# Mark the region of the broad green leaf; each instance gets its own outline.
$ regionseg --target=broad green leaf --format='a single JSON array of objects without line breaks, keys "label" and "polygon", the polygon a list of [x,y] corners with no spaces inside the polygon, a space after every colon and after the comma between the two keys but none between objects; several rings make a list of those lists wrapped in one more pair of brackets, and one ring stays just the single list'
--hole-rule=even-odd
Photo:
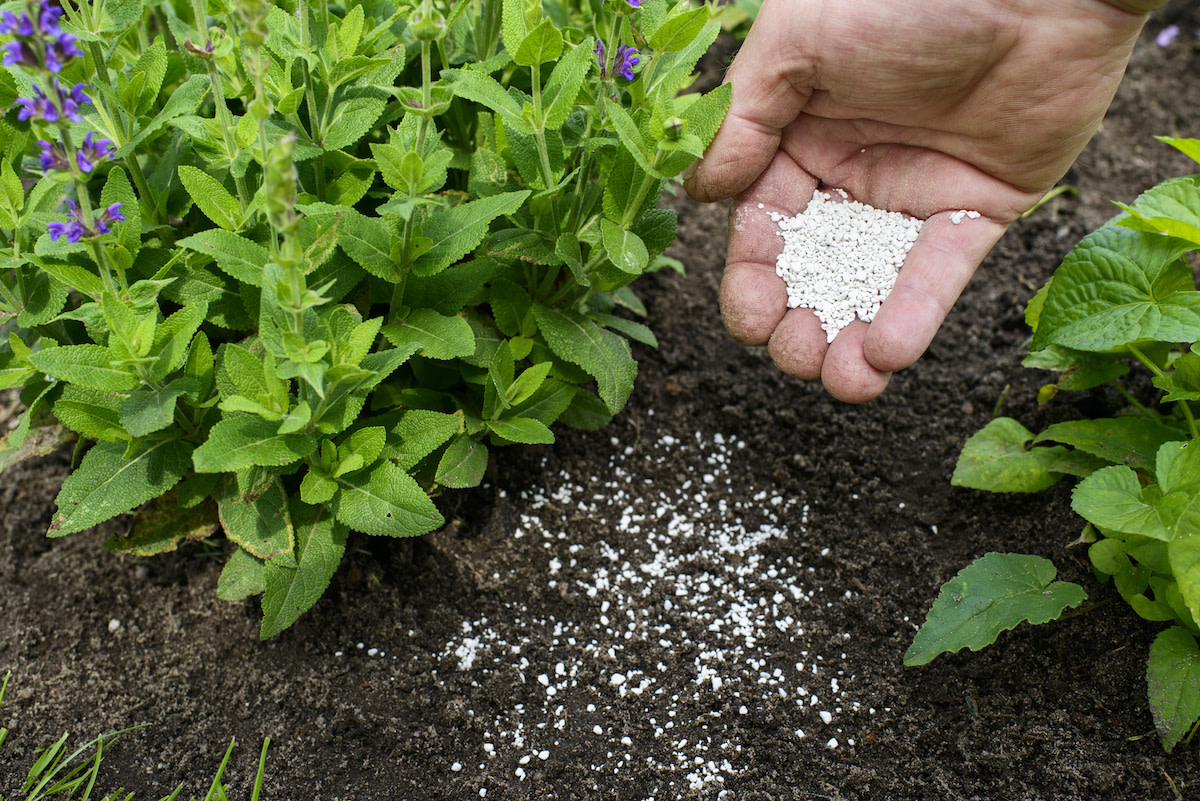
[{"label": "broad green leaf", "polygon": [[166,428],[174,423],[174,416],[178,397],[197,388],[194,381],[184,378],[179,378],[160,388],[143,386],[130,393],[120,406],[119,411],[121,425],[134,437],[143,437]]},{"label": "broad green leaf", "polygon": [[242,211],[239,201],[223,187],[220,182],[206,172],[195,167],[180,165],[177,170],[181,182],[195,203],[211,221],[227,231],[237,231],[240,226]]},{"label": "broad green leaf", "polygon": [[295,567],[284,567],[268,561],[264,567],[265,586],[262,601],[263,620],[260,637],[265,640],[289,627],[323,595],[344,554],[347,532],[346,527],[336,521],[327,509],[293,501],[291,507],[295,531]]},{"label": "broad green leaf", "polygon": [[503,0],[502,7],[502,41],[510,54],[514,53],[527,34],[528,29],[525,16],[525,0]]},{"label": "broad green leaf", "polygon": [[1182,626],[1174,626],[1158,634],[1150,648],[1146,675],[1149,700],[1154,722],[1166,751],[1170,752],[1190,730],[1200,716],[1200,650],[1194,637]]},{"label": "broad green leaf", "polygon": [[594,313],[589,316],[598,323],[621,333],[631,339],[654,348],[658,348],[658,341],[652,330],[644,324],[611,314]]},{"label": "broad green leaf", "polygon": [[25,203],[23,186],[17,173],[6,159],[0,162],[0,228],[15,230]]},{"label": "broad green leaf", "polygon": [[47,348],[33,353],[29,359],[40,371],[67,382],[103,391],[129,391],[139,385],[140,381],[126,368],[114,363],[112,352],[107,348],[98,345],[84,344]]},{"label": "broad green leaf", "polygon": [[1026,448],[1035,435],[1012,418],[996,418],[969,439],[961,452],[951,480],[952,485],[995,492],[1036,492],[1050,487],[1062,478],[1062,474],[1049,472],[1048,466],[1057,461],[1066,453],[1066,449],[1058,446]]},{"label": "broad green leaf", "polygon": [[528,418],[512,417],[512,418],[488,420],[486,424],[491,431],[503,438],[512,442],[527,444],[550,444],[554,442],[554,437],[550,429],[538,420]]},{"label": "broad green leaf", "polygon": [[1153,467],[1157,452],[1164,443],[1186,438],[1180,431],[1151,419],[1142,417],[1121,417],[1115,418],[1069,421],[1052,425],[1033,439],[1034,443],[1050,441],[1066,444],[1115,464],[1124,465],[1149,472]]},{"label": "broad green leaf", "polygon": [[1189,247],[1180,240],[1116,226],[1106,226],[1082,239],[1060,265],[1048,292],[1031,348],[1034,352],[1051,344],[1087,351],[1107,351],[1143,340],[1190,342],[1200,339],[1200,293],[1193,288],[1190,271],[1179,258]]},{"label": "broad green leaf", "polygon": [[1014,628],[1023,621],[1039,624],[1055,619],[1067,608],[1077,605],[1088,597],[1082,588],[1070,582],[1054,581],[1056,570],[1053,564],[1044,558],[1031,555],[988,553],[965,568],[942,587],[924,623],[904,656],[904,663],[909,666],[926,664],[940,654],[968,648],[977,651],[994,642],[1002,631]]},{"label": "broad green leaf", "polygon": [[649,38],[650,47],[655,51],[670,52],[681,50],[690,45],[707,23],[709,12],[708,8],[698,8],[687,12],[685,3],[675,6],[672,13],[654,32]]},{"label": "broad green leaf", "polygon": [[278,424],[250,414],[236,413],[219,421],[210,432],[208,438],[192,455],[196,472],[231,472],[255,466],[286,466],[304,457],[316,450],[317,442],[313,437],[302,432],[277,434]]},{"label": "broad green leaf", "polygon": [[1171,573],[1177,581],[1179,591],[1194,623],[1200,626],[1200,535],[1193,530],[1170,541],[1167,546],[1167,555]]},{"label": "broad green leaf", "polygon": [[649,254],[645,245],[638,236],[607,219],[601,219],[602,240],[607,254],[614,265],[622,271],[635,275],[641,275],[649,265]]},{"label": "broad green leaf", "polygon": [[662,177],[652,165],[653,155],[651,144],[646,139],[638,128],[636,123],[624,107],[605,97],[604,104],[606,112],[611,120],[621,142],[640,168],[648,174],[658,177]]},{"label": "broad green leaf", "polygon": [[541,333],[550,348],[558,357],[581,367],[597,381],[600,396],[611,414],[616,414],[625,404],[632,390],[637,371],[637,366],[624,339],[613,333],[601,328],[589,319],[575,312],[551,308],[535,303],[534,312]]},{"label": "broad green leaf", "polygon": [[236,543],[252,555],[265,560],[278,560],[281,565],[294,565],[295,534],[289,510],[288,495],[281,482],[276,478],[256,497],[249,499],[241,497],[234,482],[226,481],[226,490],[218,500],[219,518],[226,537]]},{"label": "broad green leaf", "polygon": [[107,549],[140,556],[152,556],[175,551],[183,542],[194,542],[206,539],[217,532],[218,524],[214,505],[210,503],[180,509],[177,486],[168,493],[154,500],[136,513],[131,530],[113,534],[103,546]]},{"label": "broad green leaf", "polygon": [[1190,351],[1183,354],[1172,363],[1172,372],[1161,378],[1156,376],[1152,379],[1155,386],[1167,393],[1162,400],[1166,402],[1200,400],[1200,353]]},{"label": "broad green leaf", "polygon": [[159,37],[150,47],[145,49],[132,69],[131,74],[144,76],[138,96],[127,110],[136,117],[148,113],[160,91],[168,68],[168,59],[164,37]]},{"label": "broad green leaf", "polygon": [[504,335],[511,337],[523,333],[524,322],[532,306],[532,301],[527,291],[519,285],[506,279],[498,279],[490,285],[488,301],[497,327]]},{"label": "broad green leaf", "polygon": [[1122,466],[1112,466],[1095,472],[1078,483],[1072,491],[1072,509],[1094,525],[1124,533],[1138,534],[1160,540],[1170,540],[1173,535],[1153,498],[1148,502],[1136,473],[1132,469]]},{"label": "broad green leaf", "polygon": [[413,273],[419,276],[429,276],[442,271],[476,248],[483,240],[492,221],[501,216],[514,213],[519,210],[530,193],[529,189],[490,196],[438,211],[425,220],[419,231],[432,242],[432,246],[413,263]]},{"label": "broad green leaf", "polygon": [[142,246],[141,206],[125,171],[120,165],[113,165],[110,169],[101,196],[101,205],[106,208],[114,203],[120,203],[122,214],[126,220],[114,224],[117,234],[117,239],[129,254],[135,262]]},{"label": "broad green leaf", "polygon": [[657,92],[665,90],[671,94],[677,93],[692,81],[692,73],[701,57],[708,51],[720,32],[720,24],[710,21],[686,47],[675,53],[665,53],[657,56],[659,63],[654,72],[652,82],[645,90],[647,96],[652,96]]},{"label": "broad green leaf", "polygon": [[334,513],[338,520],[352,529],[371,535],[403,537],[416,536],[430,532],[442,525],[444,520],[430,499],[412,477],[399,467],[389,462],[383,462],[369,471],[362,471],[335,479],[341,487],[333,502]]},{"label": "broad green leaf", "polygon": [[1186,155],[1194,161],[1200,162],[1200,139],[1190,138],[1178,138],[1163,136],[1156,136],[1155,138],[1175,148]]},{"label": "broad green leaf", "polygon": [[416,409],[405,412],[400,421],[392,430],[401,440],[399,452],[392,457],[402,469],[409,470],[460,431],[463,425],[463,418],[459,415],[447,414],[429,410]]},{"label": "broad green leaf", "polygon": [[1158,503],[1160,514],[1172,536],[1186,536],[1200,532],[1200,439],[1186,442],[1172,442],[1162,445],[1157,455],[1155,473],[1162,496]]},{"label": "broad green leaf", "polygon": [[48,272],[37,270],[26,264],[17,268],[24,277],[24,305],[17,318],[17,324],[24,328],[30,328],[46,324],[56,317],[62,310],[68,295],[67,286],[54,279]]},{"label": "broad green leaf", "polygon": [[68,384],[63,389],[62,396],[54,405],[54,415],[66,427],[90,439],[109,442],[128,442],[131,436],[121,425],[118,411],[123,397],[117,393],[99,391],[74,384]]},{"label": "broad green leaf", "polygon": [[531,366],[522,372],[506,389],[505,398],[508,404],[513,405],[520,404],[529,398],[540,388],[547,377],[552,367],[551,362],[545,362]]},{"label": "broad green leaf", "polygon": [[732,84],[726,83],[702,96],[680,111],[679,116],[686,121],[688,133],[697,136],[705,148],[710,144],[722,124],[732,98]]},{"label": "broad green leaf", "polygon": [[68,287],[72,287],[84,295],[95,299],[100,297],[103,291],[103,284],[100,278],[90,271],[78,265],[50,260],[38,260],[37,265],[39,270],[52,276],[60,283]]},{"label": "broad green leaf", "polygon": [[222,270],[234,278],[246,284],[261,288],[263,270],[269,258],[269,253],[266,248],[229,231],[218,229],[211,229],[193,235],[178,241],[178,245],[213,257]]},{"label": "broad green leaf", "polygon": [[1130,228],[1179,238],[1190,242],[1193,247],[1200,247],[1200,181],[1197,176],[1188,176],[1165,181],[1142,193],[1131,206],[1120,203],[1116,204],[1128,212],[1129,216],[1119,220],[1119,224]]},{"label": "broad green leaf", "polygon": [[[337,103],[331,119],[324,131],[324,137],[320,143],[327,151],[336,151],[357,143],[375,124],[383,112],[386,104],[382,99],[367,97],[357,97]],[[369,69],[373,63],[378,64],[380,60],[366,59],[359,67]],[[345,77],[338,76],[342,82]]]},{"label": "broad green leaf", "polygon": [[[538,390],[524,402],[513,405],[512,414],[525,418],[535,419],[548,426],[557,421],[570,406],[577,392],[581,392],[575,384],[548,377]],[[593,395],[584,392],[599,405],[606,420],[610,418],[601,401]]]},{"label": "broad green leaf", "polygon": [[533,135],[534,129],[524,117],[521,106],[493,77],[474,70],[443,70],[442,79],[450,81],[450,87],[455,95],[480,104],[490,109],[515,130],[526,135]]},{"label": "broad green leaf", "polygon": [[218,580],[216,594],[219,599],[230,602],[239,601],[249,596],[262,594],[266,588],[263,561],[238,546],[225,563]]},{"label": "broad green leaf", "polygon": [[482,480],[487,466],[488,458],[487,448],[482,442],[465,434],[456,437],[447,448],[440,461],[436,473],[436,481],[445,486],[458,489],[478,486]]},{"label": "broad green leaf", "polygon": [[561,55],[563,48],[563,37],[551,19],[547,18],[524,36],[515,51],[510,51],[514,61],[517,65],[525,67],[536,67],[556,59]]},{"label": "broad green leaf", "polygon": [[102,7],[103,13],[95,32],[102,34],[110,34],[119,33],[136,25],[142,16],[143,8],[142,0],[106,0]]},{"label": "broad green leaf", "polygon": [[126,446],[121,443],[99,442],[86,453],[78,468],[67,477],[56,499],[58,510],[52,520],[48,536],[56,537],[90,528],[117,515],[128,511],[170,490],[190,468],[191,445],[179,440],[147,442],[132,454],[126,456]]},{"label": "broad green leaf", "polygon": [[415,346],[421,355],[431,359],[448,360],[470,355],[475,351],[474,335],[469,324],[463,317],[442,315],[429,309],[416,309],[403,321],[385,326],[380,331],[393,345],[402,350]]},{"label": "broad green leaf", "polygon": [[178,310],[156,327],[152,350],[155,357],[150,367],[150,380],[157,382],[163,380],[182,365],[187,356],[194,337],[205,320],[207,312],[207,303],[191,303]]},{"label": "broad green leaf", "polygon": [[398,267],[391,258],[392,233],[390,225],[386,219],[365,216],[353,210],[348,210],[342,230],[342,237],[339,243],[348,256],[372,275],[394,283],[401,280],[402,275]]},{"label": "broad green leaf", "polygon": [[555,130],[561,127],[575,108],[575,102],[586,78],[592,62],[594,45],[594,38],[588,36],[557,62],[544,88],[543,95],[545,125],[548,130]]},{"label": "broad green leaf", "polygon": [[195,113],[212,88],[207,74],[193,74],[179,87],[170,93],[164,106],[150,122],[135,133],[127,143],[118,149],[115,158],[126,158],[138,148],[144,141],[157,134],[170,121],[182,116]]}]

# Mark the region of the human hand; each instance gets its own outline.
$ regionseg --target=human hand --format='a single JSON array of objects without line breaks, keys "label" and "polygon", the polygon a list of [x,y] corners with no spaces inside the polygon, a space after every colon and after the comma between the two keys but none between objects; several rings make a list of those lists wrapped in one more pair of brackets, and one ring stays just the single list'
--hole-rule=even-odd
[{"label": "human hand", "polygon": [[[1011,224],[1063,176],[1097,128],[1114,95],[1145,18],[1102,0],[979,0],[975,3],[935,0],[766,0],[726,79],[734,84],[732,104],[717,137],[684,185],[695,199],[709,201],[735,196],[720,303],[725,325],[734,338],[746,344],[766,345],[779,368],[802,379],[820,378],[832,396],[861,403],[883,392],[892,373],[919,359],[979,263]],[[856,320],[829,343],[813,311],[787,308],[786,289],[774,266],[782,245],[770,212],[793,216],[802,212],[817,186],[842,188],[858,201],[926,220],[892,291],[870,325]],[[983,216],[954,225],[949,215],[960,209],[976,210]]]}]

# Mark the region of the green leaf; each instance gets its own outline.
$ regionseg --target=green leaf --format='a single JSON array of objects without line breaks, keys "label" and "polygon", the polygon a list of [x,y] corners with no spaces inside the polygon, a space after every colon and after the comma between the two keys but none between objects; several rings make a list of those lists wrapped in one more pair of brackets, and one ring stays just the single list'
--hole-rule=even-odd
[{"label": "green leaf", "polygon": [[1142,193],[1131,207],[1120,203],[1116,204],[1128,212],[1130,216],[1120,220],[1118,224],[1138,230],[1167,235],[1188,241],[1195,247],[1200,247],[1200,184],[1196,175],[1165,181]]},{"label": "green leaf", "polygon": [[[356,143],[371,129],[382,114],[386,105],[382,99],[366,97],[356,97],[336,104],[332,119],[324,130],[324,137],[320,143],[326,151],[336,151]],[[373,63],[377,64],[379,60],[367,59],[359,66],[367,71]]]},{"label": "green leaf", "polygon": [[261,594],[266,590],[263,561],[239,547],[234,551],[226,562],[219,577],[216,592],[218,599],[230,602],[238,601],[250,596]]},{"label": "green leaf", "polygon": [[160,91],[168,68],[168,60],[164,38],[160,37],[150,47],[145,49],[130,72],[131,75],[144,76],[136,97],[131,97],[127,100],[122,96],[122,101],[128,111],[135,117],[148,113]]},{"label": "green leaf", "polygon": [[372,275],[393,283],[399,282],[403,276],[391,257],[392,234],[390,225],[386,219],[365,216],[350,209],[346,214],[341,239],[339,243],[348,256]]},{"label": "green leaf", "polygon": [[234,413],[218,422],[211,431],[208,438],[192,455],[196,472],[231,472],[255,466],[283,466],[291,464],[315,451],[318,443],[312,436],[301,432],[277,434],[278,424],[250,414]]},{"label": "green leaf", "polygon": [[1178,138],[1163,136],[1156,136],[1155,138],[1175,148],[1186,155],[1194,161],[1200,162],[1200,139],[1190,138]]},{"label": "green leaf", "polygon": [[442,70],[442,79],[450,81],[450,87],[455,95],[480,104],[490,109],[515,130],[521,133],[532,136],[535,130],[524,118],[521,105],[494,78],[474,70]]},{"label": "green leaf", "polygon": [[180,165],[177,170],[181,182],[193,200],[210,220],[227,231],[236,231],[240,226],[242,211],[239,202],[224,187],[220,182],[204,171],[195,167]]},{"label": "green leaf", "polygon": [[1200,624],[1200,537],[1194,529],[1183,536],[1177,537],[1167,544],[1167,556],[1170,569],[1178,584],[1178,589],[1194,623]]},{"label": "green leaf", "polygon": [[951,485],[996,492],[1036,492],[1050,487],[1062,478],[1062,474],[1049,472],[1048,466],[1062,458],[1067,450],[1061,447],[1038,447],[1030,449],[1026,447],[1034,437],[1033,433],[1012,418],[995,418],[968,440],[959,456],[951,481]]},{"label": "green leaf", "polygon": [[111,350],[98,345],[85,344],[47,348],[33,353],[29,359],[40,371],[67,382],[103,391],[120,391],[131,390],[140,384],[140,380],[126,368],[114,362]]},{"label": "green leaf", "polygon": [[459,415],[447,414],[430,410],[414,409],[405,412],[399,423],[393,428],[393,432],[402,440],[399,452],[392,457],[402,469],[408,470],[461,431],[464,419]]},{"label": "green leaf", "polygon": [[85,530],[142,504],[165,493],[179,481],[190,467],[191,445],[179,440],[147,442],[132,454],[126,456],[126,446],[121,443],[99,442],[86,453],[78,468],[65,480],[56,500],[58,510],[52,521],[48,535],[54,537]]},{"label": "green leaf", "polygon": [[62,396],[54,405],[54,416],[66,427],[90,439],[109,442],[128,442],[131,436],[121,425],[118,412],[122,397],[115,393],[100,391],[68,383],[63,389]]},{"label": "green leaf", "polygon": [[161,388],[143,387],[133,391],[119,406],[120,424],[134,437],[143,437],[166,428],[173,424],[177,398],[181,395],[195,390],[197,386],[194,381],[184,378],[178,378]]},{"label": "green leaf", "polygon": [[988,553],[965,568],[943,586],[926,619],[904,656],[904,663],[909,666],[926,664],[940,654],[968,648],[976,651],[994,642],[1002,631],[1009,630],[1026,620],[1035,625],[1058,618],[1066,608],[1078,605],[1088,597],[1082,588],[1070,582],[1054,581],[1056,570],[1052,563],[1041,557],[1030,555]]},{"label": "green leaf", "polygon": [[3,160],[0,164],[0,228],[11,230],[16,229],[24,203],[24,190],[19,177],[8,160]]},{"label": "green leaf", "polygon": [[701,8],[686,12],[687,5],[677,5],[665,21],[649,38],[649,45],[654,51],[669,52],[681,50],[690,45],[708,22],[709,9]]},{"label": "green leaf", "polygon": [[502,7],[502,40],[506,49],[513,54],[525,37],[528,29],[525,16],[525,0],[503,0]]},{"label": "green leaf", "polygon": [[218,513],[221,524],[227,538],[236,543],[252,555],[264,560],[279,560],[280,564],[294,566],[295,533],[289,510],[288,494],[277,477],[256,497],[248,499],[239,496],[235,482],[225,481],[225,491],[218,500]]},{"label": "green leaf", "polygon": [[156,382],[162,381],[171,373],[179,368],[188,354],[193,338],[197,333],[207,314],[207,304],[193,303],[178,310],[156,327],[151,353],[156,355],[150,367],[150,380]]},{"label": "green leaf", "polygon": [[289,627],[323,595],[344,554],[347,532],[346,527],[336,521],[327,509],[294,502],[291,506],[295,530],[295,567],[287,567],[268,562],[264,567],[265,586],[262,601],[263,620],[260,637],[265,640]]},{"label": "green leaf", "polygon": [[1186,439],[1180,431],[1151,419],[1142,417],[1115,418],[1069,421],[1052,425],[1033,439],[1035,443],[1053,441],[1069,445],[1114,464],[1121,464],[1148,472],[1152,470],[1159,448],[1166,442]]},{"label": "green leaf", "polygon": [[215,258],[219,267],[232,277],[246,284],[257,287],[262,287],[262,273],[270,255],[266,248],[229,231],[218,229],[210,229],[179,240],[178,245]]},{"label": "green leaf", "polygon": [[598,323],[614,330],[633,340],[654,348],[658,348],[658,341],[652,330],[644,324],[611,314],[594,313],[589,316]]},{"label": "green leaf", "polygon": [[1161,378],[1156,376],[1152,380],[1155,386],[1167,393],[1162,400],[1166,402],[1200,400],[1200,353],[1190,351],[1183,354],[1173,362],[1171,373]]},{"label": "green leaf", "polygon": [[399,467],[389,462],[383,462],[371,470],[351,474],[335,479],[341,487],[333,502],[334,513],[338,520],[352,529],[376,536],[410,537],[428,533],[442,525],[445,521],[430,499],[412,477]]},{"label": "green leaf", "polygon": [[147,125],[136,132],[126,144],[119,148],[114,157],[119,159],[128,157],[146,140],[157,134],[167,124],[180,116],[194,114],[211,90],[210,78],[205,74],[194,74],[189,77],[187,81],[169,94],[167,101],[159,112]]},{"label": "green leaf", "polygon": [[1180,258],[1189,245],[1179,240],[1116,226],[1106,226],[1082,239],[1055,272],[1030,350],[1036,351],[1053,344],[1085,351],[1107,351],[1142,340],[1189,342],[1200,339],[1200,293],[1195,290],[1188,267]]},{"label": "green leaf", "polygon": [[401,350],[416,346],[422,356],[433,359],[446,360],[472,355],[475,350],[475,339],[469,323],[462,317],[441,315],[430,309],[416,309],[403,321],[384,326],[380,332],[394,345]]},{"label": "green leaf", "polygon": [[556,59],[561,55],[563,48],[563,36],[554,25],[552,19],[546,18],[531,31],[524,36],[515,51],[511,51],[514,61],[517,65],[527,67],[536,67]]},{"label": "green leaf", "polygon": [[637,366],[624,339],[610,331],[601,328],[589,319],[575,312],[556,309],[534,304],[534,312],[541,333],[550,349],[559,357],[581,367],[597,381],[600,396],[611,414],[615,414],[623,408],[632,390],[637,371]]},{"label": "green leaf", "polygon": [[551,444],[555,441],[553,434],[547,426],[535,419],[518,417],[489,420],[486,424],[489,429],[506,440],[526,444]]},{"label": "green leaf", "polygon": [[478,486],[482,480],[487,466],[488,458],[487,447],[480,441],[466,434],[462,434],[456,437],[447,448],[440,461],[436,473],[436,481],[445,486],[458,489]]},{"label": "green leaf", "polygon": [[118,165],[114,165],[110,168],[101,196],[101,206],[107,207],[114,203],[120,203],[125,222],[115,223],[117,239],[129,254],[131,258],[136,260],[141,248],[141,206],[124,169]]},{"label": "green leaf", "polygon": [[605,97],[604,106],[607,113],[612,122],[621,142],[640,168],[648,174],[657,177],[664,177],[652,166],[653,156],[651,143],[646,139],[638,128],[636,123],[624,107]]},{"label": "green leaf", "polygon": [[98,26],[95,32],[103,34],[120,33],[136,25],[141,20],[143,9],[142,0],[106,0],[102,7],[104,11]]},{"label": "green leaf", "polygon": [[475,200],[433,213],[421,226],[421,234],[431,240],[432,246],[413,263],[413,273],[419,276],[430,276],[443,270],[476,248],[483,240],[492,221],[501,216],[515,213],[530,195],[529,189],[500,194]]},{"label": "green leaf", "polygon": [[180,508],[178,496],[180,484],[136,512],[131,531],[114,533],[103,545],[106,549],[139,556],[153,556],[174,551],[183,543],[201,541],[215,534],[218,528],[214,505],[204,504],[184,509]]},{"label": "green leaf", "polygon": [[594,39],[588,36],[557,62],[543,90],[543,103],[546,128],[552,130],[560,128],[574,110],[576,100],[586,78],[592,62],[594,43]]},{"label": "green leaf", "polygon": [[1174,626],[1158,634],[1150,648],[1146,674],[1149,701],[1155,725],[1161,738],[1164,749],[1169,753],[1190,730],[1200,715],[1200,650],[1194,637],[1184,627]]},{"label": "green leaf", "polygon": [[1078,483],[1072,492],[1072,509],[1094,525],[1124,533],[1134,533],[1160,540],[1170,540],[1172,536],[1155,503],[1147,501],[1143,494],[1141,483],[1133,470],[1123,466],[1112,466],[1095,472]]},{"label": "green leaf", "polygon": [[732,99],[732,84],[726,83],[702,96],[680,111],[679,115],[687,124],[687,132],[697,136],[705,148],[711,143],[723,121]]},{"label": "green leaf", "polygon": [[635,275],[642,275],[649,263],[649,254],[645,245],[638,236],[607,219],[601,219],[602,240],[608,257],[619,270]]}]

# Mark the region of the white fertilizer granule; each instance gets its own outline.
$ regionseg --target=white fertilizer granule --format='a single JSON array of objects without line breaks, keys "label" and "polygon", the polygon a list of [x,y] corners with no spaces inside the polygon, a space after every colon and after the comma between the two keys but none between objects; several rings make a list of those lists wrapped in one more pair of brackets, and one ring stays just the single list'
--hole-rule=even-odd
[{"label": "white fertilizer granule", "polygon": [[829,342],[856,317],[870,323],[895,284],[899,270],[921,229],[922,221],[900,213],[877,209],[850,199],[842,189],[835,190],[842,200],[831,200],[831,195],[817,189],[803,214],[793,217],[771,212],[771,218],[778,223],[784,247],[778,258],[776,272],[787,282],[788,308],[804,307],[813,310],[821,321]]}]

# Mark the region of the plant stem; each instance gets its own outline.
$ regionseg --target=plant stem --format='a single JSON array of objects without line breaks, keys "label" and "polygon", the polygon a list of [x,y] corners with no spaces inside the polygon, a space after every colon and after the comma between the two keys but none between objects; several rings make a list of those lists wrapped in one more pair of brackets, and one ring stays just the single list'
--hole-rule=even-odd
[{"label": "plant stem", "polygon": [[[225,98],[222,79],[213,60],[209,58],[205,62],[212,86],[216,113],[221,126],[225,147],[231,161],[236,157],[238,148],[234,135],[234,126]],[[193,9],[195,16],[197,30],[205,36],[205,45],[209,44],[207,32],[207,17],[203,8],[204,0],[193,0]],[[241,212],[244,214],[248,205],[248,194],[243,176],[233,175]]]},{"label": "plant stem", "polygon": [[[1141,352],[1139,348],[1131,343],[1128,347],[1131,353],[1158,378],[1167,378],[1166,373],[1156,364]],[[1200,429],[1186,400],[1180,400],[1176,402],[1188,424],[1192,439],[1200,439]]]}]

